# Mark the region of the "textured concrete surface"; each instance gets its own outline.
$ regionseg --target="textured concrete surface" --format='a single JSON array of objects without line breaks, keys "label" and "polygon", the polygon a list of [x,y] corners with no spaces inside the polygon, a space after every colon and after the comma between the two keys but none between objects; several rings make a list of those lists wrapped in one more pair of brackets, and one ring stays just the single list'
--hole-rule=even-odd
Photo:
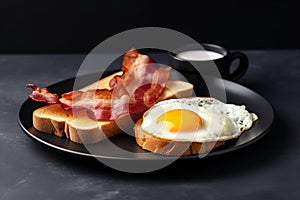
[{"label": "textured concrete surface", "polygon": [[[266,136],[254,143],[244,148],[234,152],[201,160],[189,160],[179,161],[161,170],[144,174],[132,174],[115,171],[94,160],[58,152],[37,142],[23,133],[17,122],[19,108],[30,92],[25,86],[28,83],[35,83],[44,86],[75,76],[84,56],[75,54],[57,55],[0,55],[0,160],[0,199],[75,199],[174,199],[236,199],[300,199],[300,138],[299,131],[300,95],[300,50],[269,50],[252,51],[243,51],[249,56],[250,64],[248,72],[237,82],[256,91],[265,97],[274,107],[276,114],[276,119],[273,128]],[[160,56],[161,62],[165,62],[165,56]]]}]

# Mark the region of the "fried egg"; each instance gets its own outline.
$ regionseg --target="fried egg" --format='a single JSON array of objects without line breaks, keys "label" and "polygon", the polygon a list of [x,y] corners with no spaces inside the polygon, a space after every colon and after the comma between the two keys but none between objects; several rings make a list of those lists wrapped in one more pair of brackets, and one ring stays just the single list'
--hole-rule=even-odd
[{"label": "fried egg", "polygon": [[146,112],[143,114],[143,121],[141,126],[142,130],[156,137],[175,141],[190,142],[204,142],[223,141],[239,137],[241,133],[250,128],[258,118],[258,117],[255,113],[251,113],[247,111],[245,106],[243,105],[226,104],[214,98],[200,97],[191,97],[193,98],[174,99],[162,101],[156,104]]}]

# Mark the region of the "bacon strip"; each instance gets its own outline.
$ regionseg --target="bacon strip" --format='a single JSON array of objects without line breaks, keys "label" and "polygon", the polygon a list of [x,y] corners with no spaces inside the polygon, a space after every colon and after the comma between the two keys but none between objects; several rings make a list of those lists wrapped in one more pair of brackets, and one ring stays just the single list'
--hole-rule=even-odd
[{"label": "bacon strip", "polygon": [[[142,78],[146,71],[147,72],[148,72],[150,76],[154,71],[154,69],[159,67],[149,56],[140,54],[139,53],[136,49],[132,49],[124,55],[123,62],[122,70],[123,74],[119,76],[118,75],[113,78],[110,82],[110,87],[113,88],[117,83],[121,83],[124,87],[128,87],[126,86],[131,83],[132,79],[137,78]],[[137,68],[140,66],[142,67],[139,69]]]},{"label": "bacon strip", "polygon": [[28,96],[32,99],[38,102],[44,102],[50,104],[54,104],[59,103],[59,98],[57,94],[50,93],[48,89],[46,88],[40,88],[33,84],[27,84],[27,87],[31,88],[34,91]]},{"label": "bacon strip", "polygon": [[102,89],[90,90],[85,92],[79,91],[74,91],[63,94],[59,100],[57,94],[52,94],[45,88],[41,89],[34,85],[30,84],[28,86],[34,90],[29,97],[37,101],[49,103],[60,103],[65,110],[85,109],[90,118],[94,120],[114,120],[119,116],[126,113],[130,113],[131,114],[143,112],[147,109],[154,105],[159,97],[163,92],[170,75],[171,67],[166,68],[162,68],[149,57],[145,55],[140,54],[136,49],[132,49],[124,55],[122,71],[123,71],[122,76],[116,76],[111,79],[109,84],[111,88],[110,90],[106,89]]}]

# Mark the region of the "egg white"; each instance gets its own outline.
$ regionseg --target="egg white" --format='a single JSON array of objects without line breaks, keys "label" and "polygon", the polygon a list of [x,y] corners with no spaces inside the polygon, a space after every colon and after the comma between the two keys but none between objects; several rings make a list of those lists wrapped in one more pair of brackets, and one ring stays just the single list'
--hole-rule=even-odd
[{"label": "egg white", "polygon": [[[242,132],[250,128],[254,121],[258,119],[257,115],[253,113],[249,113],[245,108],[245,106],[240,106],[232,104],[226,104],[214,98],[200,97],[191,97],[193,98],[174,99],[162,101],[158,103],[144,113],[142,125],[141,126],[142,130],[156,137],[175,141],[192,142],[204,142],[223,141],[239,137]],[[157,122],[157,118],[165,112],[177,109],[183,109],[192,111],[198,114],[203,121],[203,125],[199,130],[188,132],[181,132],[175,133],[169,132],[167,128],[163,127],[167,124]]]}]

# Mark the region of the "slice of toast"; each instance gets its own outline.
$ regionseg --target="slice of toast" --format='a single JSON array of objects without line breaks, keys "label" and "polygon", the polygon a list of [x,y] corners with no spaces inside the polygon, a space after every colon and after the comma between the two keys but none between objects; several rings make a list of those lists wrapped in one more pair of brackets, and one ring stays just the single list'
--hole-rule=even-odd
[{"label": "slice of toast", "polygon": [[136,141],[139,146],[144,149],[152,152],[165,155],[178,156],[184,156],[196,154],[200,154],[207,153],[214,149],[215,148],[219,147],[224,144],[224,141],[210,142],[203,143],[199,142],[186,142],[170,140],[156,137],[146,132],[141,128],[142,120],[143,119],[141,119],[136,122],[136,124],[134,128]]},{"label": "slice of toast", "polygon": [[[122,132],[120,127],[129,126],[128,120],[132,120],[135,121],[141,117],[143,113],[139,113],[134,116],[127,114],[122,115],[115,121],[96,121],[89,119],[84,111],[80,111],[76,112],[76,118],[71,111],[65,111],[58,103],[41,107],[37,109],[33,112],[33,126],[39,131],[50,134],[55,134],[56,136],[69,138],[72,142],[87,144],[95,143],[107,138],[111,137]],[[172,98],[180,98],[193,96],[193,85],[187,82],[181,81],[168,81],[165,89],[162,95],[160,96],[159,101]],[[123,72],[118,72],[91,84],[81,89],[81,91],[86,91],[90,89],[98,89],[109,88],[109,82],[113,76],[121,74]],[[133,128],[132,126],[127,128]]]}]

